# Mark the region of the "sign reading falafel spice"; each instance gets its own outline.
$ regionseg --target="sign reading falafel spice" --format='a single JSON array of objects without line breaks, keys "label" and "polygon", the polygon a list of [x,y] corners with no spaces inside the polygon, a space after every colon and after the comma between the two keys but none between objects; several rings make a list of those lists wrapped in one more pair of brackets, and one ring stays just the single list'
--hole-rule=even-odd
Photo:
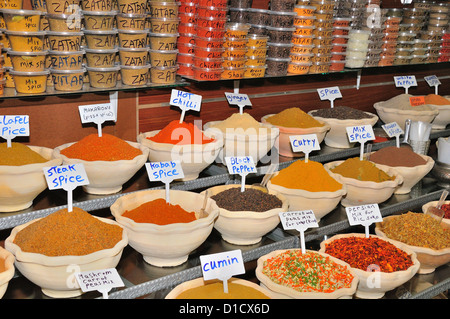
[{"label": "sign reading falafel spice", "polygon": [[307,134],[303,135],[289,136],[293,152],[303,152],[305,155],[305,162],[308,162],[309,154],[311,151],[316,150],[320,150],[320,144],[317,138],[317,134]]},{"label": "sign reading falafel spice", "polygon": [[191,110],[196,111],[200,111],[202,99],[202,96],[191,93],[178,90],[172,88],[170,100],[170,105],[179,107],[182,111],[180,119],[181,124],[184,120],[185,112]]},{"label": "sign reading falafel spice", "polygon": [[11,141],[14,137],[19,136],[29,136],[29,115],[4,115],[0,117],[0,136],[7,140],[7,147],[11,147]]},{"label": "sign reading falafel spice", "polygon": [[115,268],[110,268],[108,269],[96,270],[81,272],[75,274],[76,279],[80,287],[83,292],[98,291],[102,293],[104,299],[108,299],[107,293],[113,288],[119,287],[123,287],[124,284],[117,271]]},{"label": "sign reading falafel spice", "polygon": [[296,211],[280,212],[279,214],[280,220],[284,229],[287,230],[294,229],[300,231],[300,239],[302,252],[304,253],[306,249],[305,246],[304,231],[312,227],[319,227],[315,216],[313,210],[305,210],[303,211]]},{"label": "sign reading falafel spice", "polygon": [[430,87],[435,87],[435,94],[438,95],[438,87],[441,83],[439,79],[438,79],[436,75],[430,75],[432,76],[428,76],[424,77],[424,78]]},{"label": "sign reading falafel spice", "polygon": [[232,93],[226,92],[225,91],[225,95],[229,104],[238,106],[241,114],[243,113],[243,108],[246,106],[252,106],[252,104],[247,94]]},{"label": "sign reading falafel spice", "polygon": [[106,121],[117,121],[117,106],[118,90],[109,94],[110,99],[110,103],[103,103],[87,105],[83,105],[79,106],[79,112],[82,124],[89,123],[93,123],[97,124],[98,130],[98,134],[101,138],[102,134],[102,124]]},{"label": "sign reading falafel spice", "polygon": [[408,94],[408,91],[409,87],[413,86],[417,86],[417,82],[415,76],[394,76],[394,80],[396,88],[397,87],[401,87],[405,88],[405,94]]},{"label": "sign reading falafel spice", "polygon": [[176,179],[184,178],[184,174],[181,163],[178,159],[173,161],[157,162],[150,162],[145,163],[145,165],[150,181],[159,181],[165,183],[166,197],[166,202],[170,202],[169,191],[169,186],[172,181]]},{"label": "sign reading falafel spice", "polygon": [[200,256],[201,267],[203,275],[204,280],[218,279],[223,281],[224,292],[228,294],[228,280],[234,275],[245,274],[245,269],[241,250],[237,250],[227,251],[226,252],[204,255]]},{"label": "sign reading falafel spice", "polygon": [[230,175],[238,174],[242,177],[241,192],[245,191],[245,178],[247,174],[251,173],[255,173],[257,172],[252,156],[240,156],[236,157],[225,157],[225,161]]},{"label": "sign reading falafel spice", "polygon": [[404,133],[403,129],[399,126],[397,122],[392,122],[390,123],[389,123],[382,125],[382,127],[386,133],[390,138],[395,137],[396,139],[396,146],[398,147],[400,146],[400,142],[399,139],[400,135],[404,134]]},{"label": "sign reading falafel spice", "polygon": [[345,208],[348,220],[351,226],[358,225],[363,225],[365,228],[365,232],[367,238],[369,235],[369,227],[372,223],[377,222],[381,222],[383,221],[380,210],[378,204],[365,204],[367,205],[353,206],[347,207]]},{"label": "sign reading falafel spice", "polygon": [[338,98],[342,98],[342,95],[338,86],[334,86],[336,87],[332,87],[317,89],[317,91],[321,100],[329,100],[331,104],[331,108],[335,107],[334,106],[334,100]]},{"label": "sign reading falafel spice", "polygon": [[84,166],[81,162],[77,164],[61,165],[60,166],[44,167],[43,169],[49,190],[58,189],[64,189],[68,194],[68,211],[71,212],[73,204],[72,203],[72,192],[76,187],[90,184]]}]

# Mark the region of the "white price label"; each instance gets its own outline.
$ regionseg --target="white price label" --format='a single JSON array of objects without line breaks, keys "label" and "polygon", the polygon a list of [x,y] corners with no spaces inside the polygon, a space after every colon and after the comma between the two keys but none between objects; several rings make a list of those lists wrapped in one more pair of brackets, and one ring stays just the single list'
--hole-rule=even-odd
[{"label": "white price label", "polygon": [[347,207],[345,208],[348,220],[350,225],[361,225],[368,226],[376,222],[382,222],[383,220],[379,208],[378,204],[366,204],[368,205],[355,206]]},{"label": "white price label", "polygon": [[335,86],[333,87],[332,87],[317,89],[317,91],[321,100],[333,100],[337,98],[342,98],[342,95],[339,89],[339,87]]},{"label": "white price label", "polygon": [[395,86],[397,87],[401,87],[408,88],[412,86],[417,86],[417,82],[415,76],[394,76]]},{"label": "white price label", "polygon": [[186,111],[191,110],[196,111],[200,111],[202,99],[202,96],[191,93],[174,89],[171,91],[170,104],[178,107],[182,110]]},{"label": "white price label", "polygon": [[279,214],[282,225],[285,230],[293,229],[298,230],[305,230],[312,227],[318,227],[317,221],[313,211],[311,210],[305,210],[303,211],[280,212]]},{"label": "white price label", "polygon": [[201,267],[204,279],[207,280],[215,279],[226,280],[230,278],[235,275],[243,274],[245,273],[245,269],[241,250],[233,250],[225,252],[200,256]]},{"label": "white price label", "polygon": [[371,125],[360,125],[362,126],[358,126],[346,127],[346,129],[347,133],[349,142],[352,143],[356,142],[363,143],[370,140],[374,140],[375,136]]},{"label": "white price label", "polygon": [[289,136],[293,152],[301,152],[308,153],[314,150],[320,150],[320,144],[317,138],[317,134],[306,134],[304,135],[300,135],[292,136],[294,135]]},{"label": "white price label", "polygon": [[392,137],[402,135],[404,132],[402,128],[395,122],[390,122],[392,123],[389,123],[382,125],[382,127],[388,136],[388,137]]},{"label": "white price label", "polygon": [[76,188],[77,186],[88,185],[89,181],[83,164],[79,163],[77,164],[73,164],[57,166],[47,167],[43,168],[48,187],[50,190],[57,189],[72,190]]},{"label": "white price label", "polygon": [[145,165],[150,181],[160,181],[166,183],[168,183],[176,179],[184,178],[184,173],[180,161],[176,160],[175,161],[155,162],[145,163]]},{"label": "white price label", "polygon": [[29,115],[4,115],[0,117],[0,136],[7,138],[13,138],[17,136],[29,136]]},{"label": "white price label", "polygon": [[436,75],[430,75],[432,76],[428,76],[424,77],[424,78],[430,87],[436,86],[441,84],[440,80],[438,79]]},{"label": "white price label", "polygon": [[116,287],[123,287],[124,284],[117,271],[114,267],[109,269],[96,270],[90,271],[80,272],[75,274],[78,283],[80,287],[83,292],[94,291],[107,292]]},{"label": "white price label", "polygon": [[249,173],[255,173],[257,172],[252,156],[238,156],[236,157],[225,157],[225,161],[228,169],[229,174],[236,174],[245,175]]},{"label": "white price label", "polygon": [[116,112],[113,107],[112,103],[102,103],[104,104],[83,105],[79,107],[79,112],[82,123],[93,123],[100,124],[106,121],[116,121],[117,117]]},{"label": "white price label", "polygon": [[250,100],[247,94],[229,93],[225,92],[225,95],[229,104],[233,105],[246,106],[250,106],[252,105]]}]

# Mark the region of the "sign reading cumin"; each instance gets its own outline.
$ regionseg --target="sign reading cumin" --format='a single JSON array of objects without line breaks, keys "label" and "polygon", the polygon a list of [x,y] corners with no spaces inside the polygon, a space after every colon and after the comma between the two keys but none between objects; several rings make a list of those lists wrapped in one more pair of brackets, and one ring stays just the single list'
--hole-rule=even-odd
[{"label": "sign reading cumin", "polygon": [[228,294],[228,286],[227,281],[234,275],[244,274],[245,272],[244,263],[241,250],[234,250],[225,252],[200,256],[201,267],[203,275],[204,280],[218,279],[223,281],[224,292]]}]

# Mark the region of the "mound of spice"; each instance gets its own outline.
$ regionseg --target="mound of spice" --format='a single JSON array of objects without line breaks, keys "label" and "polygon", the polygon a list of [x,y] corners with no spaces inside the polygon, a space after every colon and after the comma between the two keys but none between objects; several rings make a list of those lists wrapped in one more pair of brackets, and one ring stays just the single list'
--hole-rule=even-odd
[{"label": "mound of spice", "polygon": [[294,108],[289,108],[284,110],[279,113],[269,117],[266,120],[267,122],[278,126],[296,128],[304,128],[321,127],[325,125],[318,121],[313,117],[297,107],[292,107]]},{"label": "mound of spice", "polygon": [[380,164],[389,166],[394,167],[413,167],[426,164],[426,160],[418,154],[413,151],[410,147],[404,147],[388,146],[381,149],[371,154],[370,161]]},{"label": "mound of spice", "polygon": [[397,215],[391,218],[383,220],[378,226],[383,233],[390,238],[404,243],[413,246],[429,248],[436,250],[444,249],[450,247],[450,231],[442,226],[439,221],[429,215],[420,213],[409,212],[405,214]]},{"label": "mound of spice", "polygon": [[196,220],[195,212],[189,212],[183,209],[180,205],[176,205],[166,202],[166,200],[162,198],[158,198],[158,199],[144,203],[134,209],[125,211],[122,215],[123,216],[131,219],[138,223],[148,223],[160,225],[166,225],[176,223],[188,223]]},{"label": "mound of spice", "polygon": [[428,111],[433,110],[434,110],[434,108],[427,104],[423,104],[415,106],[412,106],[410,102],[410,98],[414,96],[413,95],[407,94],[400,94],[388,100],[383,102],[383,107],[402,110]]},{"label": "mound of spice", "polygon": [[273,257],[268,259],[264,262],[262,272],[274,282],[280,285],[289,287],[300,292],[314,292],[331,293],[339,289],[346,288],[350,288],[354,277],[346,267],[333,261],[328,257],[323,256],[315,252],[307,251],[303,255],[301,250],[288,250]]},{"label": "mound of spice", "polygon": [[112,135],[103,133],[101,137],[96,134],[91,134],[83,138],[79,141],[64,149],[60,153],[70,158],[75,158],[87,161],[107,161],[130,160],[134,159],[137,155],[142,155],[142,151],[132,146],[125,141]]},{"label": "mound of spice", "polygon": [[261,128],[261,123],[255,120],[250,114],[246,113],[235,113],[226,119],[212,126],[213,127],[219,129],[225,133],[230,129],[237,129],[242,130],[242,133],[247,134],[253,134],[258,133]]},{"label": "mound of spice", "polygon": [[434,94],[429,94],[424,97],[425,101],[425,104],[438,105],[449,105],[450,107],[450,100],[442,96]]},{"label": "mound of spice", "polygon": [[242,193],[240,187],[235,187],[223,191],[211,197],[211,199],[215,200],[217,205],[221,208],[233,211],[243,211],[264,212],[276,208],[282,208],[282,201],[277,197],[275,195],[269,194],[260,190],[252,188],[246,188]]},{"label": "mound of spice", "polygon": [[319,192],[323,191],[332,192],[342,189],[343,185],[330,176],[321,163],[309,160],[306,162],[301,160],[297,160],[284,169],[280,170],[278,174],[271,178],[271,183],[280,186],[292,189],[301,189],[312,192]]},{"label": "mound of spice", "polygon": [[223,282],[216,282],[209,284],[189,289],[179,294],[176,299],[269,299],[269,297],[263,293],[251,287],[231,282],[228,283],[228,292],[224,293]]},{"label": "mound of spice", "polygon": [[198,144],[206,144],[214,141],[214,139],[207,137],[203,133],[198,127],[191,123],[179,122],[179,120],[173,120],[165,127],[161,130],[155,135],[151,137],[147,137],[147,139],[160,143],[165,143],[181,145]]},{"label": "mound of spice", "polygon": [[345,177],[356,179],[362,181],[371,181],[379,183],[381,182],[394,180],[395,177],[389,175],[385,172],[377,167],[374,163],[366,160],[362,160],[358,157],[353,158],[349,158],[337,166],[331,169],[332,172],[341,175]]},{"label": "mound of spice", "polygon": [[0,143],[0,165],[13,166],[19,166],[38,163],[44,163],[49,161],[26,145],[19,143],[12,142],[11,147],[7,147],[7,143]]},{"label": "mound of spice", "polygon": [[410,255],[398,248],[394,245],[386,241],[376,237],[362,237],[351,236],[336,239],[325,245],[325,253],[344,261],[348,263],[351,267],[366,271],[372,271],[375,265],[379,271],[388,273],[392,272],[405,270],[413,265]]},{"label": "mound of spice", "polygon": [[444,212],[444,214],[443,218],[448,219],[450,219],[450,204],[443,204],[441,207],[441,208]]},{"label": "mound of spice", "polygon": [[356,120],[370,118],[374,116],[360,110],[345,106],[334,106],[336,107],[330,108],[317,109],[309,113],[316,117],[328,118],[332,118],[342,120],[346,120],[351,119]]},{"label": "mound of spice", "polygon": [[108,224],[94,217],[85,211],[77,207],[73,207],[71,213],[66,209],[59,210],[29,225],[17,233],[14,241],[23,251],[33,253],[39,253],[48,256],[66,256],[70,255],[79,256],[85,255],[105,249],[113,248],[122,238],[122,228],[117,225]]}]

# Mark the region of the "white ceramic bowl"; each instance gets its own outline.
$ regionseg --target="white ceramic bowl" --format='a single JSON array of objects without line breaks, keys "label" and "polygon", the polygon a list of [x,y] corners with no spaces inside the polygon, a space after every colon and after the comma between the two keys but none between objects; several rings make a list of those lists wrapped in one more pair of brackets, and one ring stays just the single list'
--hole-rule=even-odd
[{"label": "white ceramic bowl", "polygon": [[64,165],[82,163],[84,167],[89,180],[89,185],[83,186],[83,190],[88,193],[100,195],[113,194],[121,191],[123,184],[133,177],[136,172],[144,165],[148,157],[149,149],[137,143],[126,141],[130,145],[141,150],[142,154],[137,156],[131,160],[105,161],[87,161],[74,158],[69,158],[59,152],[75,143],[66,143],[54,149],[53,156],[56,158],[61,158]]},{"label": "white ceramic bowl", "polygon": [[[422,206],[422,212],[425,214],[430,206],[436,207],[438,201],[432,201],[427,203]],[[450,219],[446,218],[442,218],[441,224],[445,227],[449,229],[450,229]],[[450,200],[446,200],[448,201],[444,201],[444,204],[450,204]],[[434,214],[433,216],[435,216]]]},{"label": "white ceramic bowl", "polygon": [[[224,240],[232,244],[239,245],[251,245],[260,242],[263,236],[275,228],[280,223],[279,213],[287,211],[289,206],[286,197],[274,191],[270,190],[267,193],[277,196],[282,202],[282,208],[275,208],[264,212],[246,211],[232,211],[219,207],[219,215],[214,225],[214,227],[221,235]],[[212,187],[208,189],[208,196],[210,197],[231,188],[240,188],[242,185],[232,184],[231,184]],[[254,188],[258,189],[259,186],[245,185],[245,189]],[[202,194],[206,192],[205,190]]]},{"label": "white ceramic bowl", "polygon": [[295,289],[277,284],[262,272],[264,262],[269,259],[274,257],[288,250],[298,250],[296,249],[288,249],[284,250],[275,250],[257,259],[257,267],[255,271],[256,277],[260,281],[260,285],[272,292],[275,298],[282,299],[336,299],[340,298],[345,299],[353,298],[352,297],[356,291],[358,284],[358,277],[350,266],[346,263],[327,254],[315,251],[312,252],[328,257],[333,261],[339,264],[346,266],[347,268],[353,276],[351,287],[339,289],[331,293],[303,292],[296,291]]},{"label": "white ceramic bowl", "polygon": [[[316,218],[317,222],[326,215],[335,209],[343,197],[347,193],[346,186],[341,180],[341,176],[327,171],[331,176],[339,182],[343,184],[342,188],[333,192],[326,191],[318,192],[312,192],[300,189],[292,189],[288,188],[268,182],[267,187],[269,190],[277,192],[283,195],[287,198],[289,205],[289,210],[292,211],[312,210]],[[279,175],[278,171],[274,176]]]},{"label": "white ceramic bowl", "polygon": [[277,148],[280,155],[287,157],[299,157],[303,156],[303,152],[293,152],[291,147],[290,136],[304,135],[307,134],[316,134],[319,144],[322,142],[331,127],[325,122],[321,120],[317,120],[321,123],[325,125],[321,127],[303,128],[284,127],[272,124],[266,121],[268,120],[266,119],[276,114],[269,114],[261,118],[261,123],[266,123],[275,127],[279,129],[279,133],[278,140],[275,144]]},{"label": "white ceramic bowl", "polygon": [[407,119],[411,119],[411,121],[420,121],[428,123],[431,123],[439,113],[439,111],[437,108],[433,108],[433,110],[418,111],[413,109],[409,110],[403,110],[390,107],[386,107],[386,101],[378,102],[373,105],[379,117],[384,123],[388,123],[395,122],[405,131],[405,122]]},{"label": "white ceramic bowl", "polygon": [[42,163],[37,163],[19,166],[0,165],[0,212],[11,212],[25,209],[31,206],[34,199],[43,191],[47,188],[47,184],[43,170],[44,167],[57,166],[61,164],[62,160],[57,158],[52,158],[53,149],[35,146],[28,146],[34,151],[38,153],[49,161]]},{"label": "white ceramic bowl", "polygon": [[439,113],[434,119],[431,123],[432,123],[432,129],[439,130],[445,129],[448,124],[450,123],[450,98],[448,97],[444,97],[449,100],[449,103],[446,105],[430,105],[438,109]]},{"label": "white ceramic bowl", "polygon": [[[173,289],[166,295],[165,299],[175,299],[182,293],[190,289],[196,288],[202,286],[212,283],[217,282],[217,280],[210,280],[206,281],[202,278],[198,278],[188,281],[184,282],[178,285]],[[266,295],[267,297],[272,298],[272,292],[262,287],[257,284],[250,281],[236,278],[232,277],[227,281],[237,284],[250,287]]]},{"label": "white ceramic bowl", "polygon": [[[450,262],[450,247],[444,249],[436,250],[429,248],[414,246],[405,244],[395,240],[392,241],[398,242],[406,246],[411,250],[415,252],[420,263],[420,267],[418,271],[419,274],[426,274],[434,272],[437,267],[441,266]],[[375,229],[375,233],[380,237],[389,238],[380,228],[380,223],[376,223]],[[388,220],[392,218],[398,217],[394,215],[392,216],[388,216],[383,218],[384,221]]]},{"label": "white ceramic bowl", "polygon": [[148,156],[150,162],[157,162],[179,160],[181,164],[185,178],[180,180],[192,180],[197,178],[200,172],[213,163],[223,146],[223,142],[220,138],[212,142],[204,144],[175,145],[168,143],[160,143],[152,141],[147,137],[152,137],[157,134],[160,130],[153,131],[139,134],[137,138],[138,143],[150,149]]},{"label": "white ceramic bowl", "polygon": [[[391,240],[387,238],[383,238],[375,235],[370,235],[370,237],[376,237],[393,244],[395,246],[410,255],[413,263],[407,270],[388,273],[384,272],[378,272],[366,271],[356,268],[352,268],[358,277],[359,279],[358,287],[356,291],[356,298],[375,299],[382,298],[386,292],[395,289],[412,278],[417,272],[419,270],[420,264],[415,253],[405,245]],[[337,239],[349,237],[365,237],[365,234],[353,233],[347,234],[339,234],[325,240],[320,243],[320,252],[325,253],[325,245]]]},{"label": "white ceramic bowl", "polygon": [[[396,188],[403,182],[403,178],[396,170],[389,168],[386,170],[379,167],[378,164],[374,164],[379,168],[386,172],[389,176],[395,176],[394,180],[381,182],[367,181],[362,181],[352,178],[345,177],[337,173],[341,178],[341,182],[345,184],[347,189],[346,195],[342,198],[341,203],[344,206],[356,206],[368,204],[378,204],[384,202],[392,196]],[[324,164],[325,169],[329,171],[344,162],[343,160],[339,161],[335,161]]]},{"label": "white ceramic bowl", "polygon": [[235,129],[237,130],[230,129],[230,132],[222,132],[220,129],[212,127],[223,121],[212,121],[204,124],[204,131],[214,137],[223,139],[223,147],[220,151],[217,160],[218,162],[225,163],[225,157],[234,156],[252,156],[255,166],[258,161],[268,153],[275,144],[276,141],[279,134],[278,128],[275,128],[270,125],[261,123],[262,128],[259,133],[249,134],[251,130],[247,130],[244,135],[244,129]]},{"label": "white ceramic bowl", "polygon": [[[128,243],[128,239],[126,231],[124,229],[122,238],[113,248],[97,251],[87,255],[79,256],[47,256],[42,254],[25,252],[17,245],[14,242],[17,233],[24,228],[40,219],[39,218],[13,228],[10,235],[5,241],[5,248],[15,256],[15,266],[22,275],[41,288],[43,293],[48,296],[56,298],[67,298],[79,296],[83,293],[74,275],[75,273],[80,272],[105,269],[116,267],[120,260],[124,248]],[[120,226],[115,221],[105,218],[95,217],[104,222]]]},{"label": "white ceramic bowl", "polygon": [[[190,253],[201,245],[207,238],[211,232],[216,218],[219,212],[217,205],[213,200],[208,199],[205,211],[207,216],[198,219],[189,223],[176,223],[165,225],[160,225],[148,223],[138,223],[133,220],[122,215],[125,211],[134,209],[144,203],[160,198],[165,198],[165,190],[146,190],[132,193],[119,197],[110,208],[113,216],[116,218],[117,222],[127,230],[130,246],[143,255],[144,260],[149,264],[160,267],[167,267],[180,265],[186,261]],[[170,190],[170,203],[179,205],[184,209],[188,211],[193,211],[199,214],[204,200],[204,196],[193,192],[177,190]]]},{"label": "white ceramic bowl", "polygon": [[15,271],[14,264],[15,259],[11,252],[1,247],[0,248],[0,258],[2,263],[4,263],[5,269],[4,271],[0,272],[0,297],[1,299],[4,295],[7,289],[9,282],[14,276]]},{"label": "white ceramic bowl", "polygon": [[403,183],[401,184],[395,189],[394,194],[405,194],[410,193],[412,187],[418,183],[422,178],[430,172],[434,165],[434,160],[429,156],[417,154],[422,157],[426,162],[425,164],[412,167],[396,166],[394,167],[381,164],[377,164],[378,167],[385,171],[391,168],[398,172],[398,173],[403,179]]},{"label": "white ceramic bowl", "polygon": [[364,112],[371,116],[370,118],[360,119],[348,119],[346,120],[330,118],[326,118],[313,115],[314,110],[307,113],[315,118],[315,119],[326,123],[330,126],[330,129],[325,136],[324,141],[326,145],[335,148],[351,148],[356,144],[349,142],[346,129],[348,127],[354,126],[371,125],[371,126],[375,125],[378,120],[378,116],[368,112]]}]

